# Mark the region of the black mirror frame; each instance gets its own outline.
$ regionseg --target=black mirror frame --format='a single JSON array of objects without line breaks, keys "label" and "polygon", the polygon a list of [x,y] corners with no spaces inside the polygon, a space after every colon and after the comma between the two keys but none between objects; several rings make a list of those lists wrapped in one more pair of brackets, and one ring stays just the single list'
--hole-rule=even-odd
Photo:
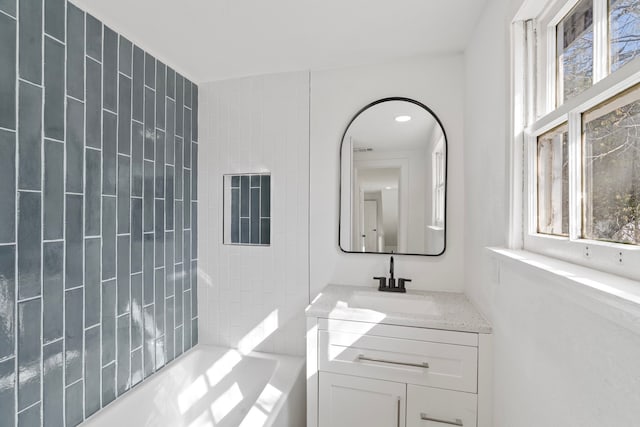
[{"label": "black mirror frame", "polygon": [[[402,97],[387,97],[372,102],[358,111],[348,123],[343,133],[339,150],[339,166],[338,170],[339,180],[339,185],[338,224],[338,247],[343,253],[354,254],[400,255],[419,256],[435,257],[441,256],[445,253],[447,245],[447,226],[448,220],[447,209],[448,205],[447,201],[448,197],[448,159],[449,155],[448,138],[444,127],[438,116],[428,107],[422,103],[413,99]],[[444,234],[444,245],[442,251],[436,254],[404,253],[384,252],[364,252],[348,251],[342,248],[340,240],[341,233],[342,191],[342,151],[345,137],[351,124],[364,112],[375,105],[390,101],[402,101],[414,104],[422,108],[433,116],[440,127],[444,136],[445,150],[445,198],[444,217],[445,221]]]}]

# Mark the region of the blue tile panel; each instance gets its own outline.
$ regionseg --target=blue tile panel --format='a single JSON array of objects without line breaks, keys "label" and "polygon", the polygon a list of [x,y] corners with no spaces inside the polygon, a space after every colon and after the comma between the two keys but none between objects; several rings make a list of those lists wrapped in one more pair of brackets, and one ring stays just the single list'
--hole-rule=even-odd
[{"label": "blue tile panel", "polygon": [[197,86],[77,6],[65,0],[0,0],[0,201],[0,393],[0,426],[76,426],[197,343],[197,280],[194,269],[197,261],[197,174],[198,166],[197,119]]},{"label": "blue tile panel", "polygon": [[[249,175],[232,175],[226,176],[224,181],[226,186],[225,193],[229,194],[227,202],[231,204],[229,211],[230,218],[225,218],[225,226],[228,230],[229,239],[225,238],[225,243],[240,245],[270,245],[271,224],[270,211],[271,183],[271,176],[267,174],[253,174]],[[197,259],[197,202],[191,203],[193,211],[191,225],[192,236],[191,259]],[[192,179],[191,187],[193,199],[197,201],[197,192],[193,190],[197,183]],[[197,162],[197,144],[194,143],[193,157]]]}]

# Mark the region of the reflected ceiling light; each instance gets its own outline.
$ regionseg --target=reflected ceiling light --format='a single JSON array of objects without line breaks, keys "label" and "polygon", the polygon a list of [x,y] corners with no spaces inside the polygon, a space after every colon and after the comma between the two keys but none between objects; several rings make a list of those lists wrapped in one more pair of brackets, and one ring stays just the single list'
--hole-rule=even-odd
[{"label": "reflected ceiling light", "polygon": [[407,122],[411,120],[411,116],[405,115],[402,115],[395,117],[395,121],[400,122]]},{"label": "reflected ceiling light", "polygon": [[386,185],[385,190],[390,190],[393,188],[391,186],[387,186]]}]

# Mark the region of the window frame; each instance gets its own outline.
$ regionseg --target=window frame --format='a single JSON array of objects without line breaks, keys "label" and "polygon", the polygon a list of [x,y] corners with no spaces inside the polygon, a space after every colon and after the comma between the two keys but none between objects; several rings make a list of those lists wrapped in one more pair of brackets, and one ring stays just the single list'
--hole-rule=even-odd
[{"label": "window frame", "polygon": [[[609,73],[609,31],[608,0],[594,0],[594,56],[593,85],[576,96],[558,104],[557,85],[556,25],[571,11],[580,0],[557,0],[545,4],[534,17],[516,16],[512,24],[512,128],[514,137],[512,149],[510,234],[509,245],[574,263],[634,279],[640,280],[640,246],[582,238],[583,213],[582,153],[583,143],[582,114],[634,86],[640,83],[640,55],[613,73]],[[537,140],[539,136],[567,122],[569,131],[568,146],[569,164],[569,236],[543,234],[538,232],[537,203]]]}]

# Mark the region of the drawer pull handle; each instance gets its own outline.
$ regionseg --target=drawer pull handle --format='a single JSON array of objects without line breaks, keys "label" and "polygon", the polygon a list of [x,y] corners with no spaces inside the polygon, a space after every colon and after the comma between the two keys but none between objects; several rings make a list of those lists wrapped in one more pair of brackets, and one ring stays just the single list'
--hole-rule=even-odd
[{"label": "drawer pull handle", "polygon": [[426,362],[419,363],[415,363],[401,362],[374,358],[368,357],[360,353],[357,358],[358,361],[366,361],[384,363],[398,365],[408,366],[422,368],[429,368],[429,364]]},{"label": "drawer pull handle", "polygon": [[420,419],[424,421],[430,421],[445,424],[457,426],[463,426],[463,423],[461,419],[448,420],[444,419],[435,418],[423,413],[420,414]]}]

